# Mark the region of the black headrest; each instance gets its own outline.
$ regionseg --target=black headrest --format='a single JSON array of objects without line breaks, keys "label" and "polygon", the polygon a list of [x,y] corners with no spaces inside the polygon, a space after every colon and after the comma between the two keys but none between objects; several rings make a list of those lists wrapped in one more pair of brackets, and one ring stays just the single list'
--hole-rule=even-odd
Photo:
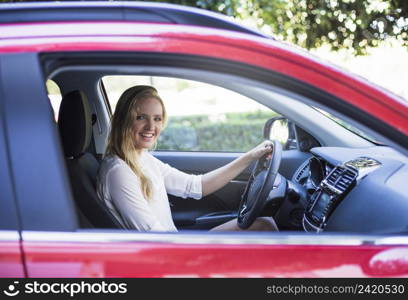
[{"label": "black headrest", "polygon": [[89,145],[92,131],[92,116],[88,100],[85,94],[81,91],[71,91],[63,97],[59,110],[58,123],[59,130],[65,155],[68,157],[76,157],[85,152]]}]

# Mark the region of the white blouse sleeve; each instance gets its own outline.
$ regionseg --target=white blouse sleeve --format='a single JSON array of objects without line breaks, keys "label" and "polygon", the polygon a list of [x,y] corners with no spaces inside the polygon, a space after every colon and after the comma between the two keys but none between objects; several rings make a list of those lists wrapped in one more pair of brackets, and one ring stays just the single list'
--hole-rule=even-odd
[{"label": "white blouse sleeve", "polygon": [[111,198],[116,209],[125,223],[126,227],[139,230],[140,231],[165,231],[165,229],[158,220],[156,216],[152,212],[144,196],[140,186],[140,180],[127,166],[119,165],[110,170],[107,175],[107,183]]},{"label": "white blouse sleeve", "polygon": [[185,173],[178,170],[174,168],[169,165],[164,163],[156,158],[155,158],[164,180],[165,186],[167,193],[176,196],[184,198],[188,198],[201,199],[202,195],[202,184],[201,179],[202,175],[194,175]]}]

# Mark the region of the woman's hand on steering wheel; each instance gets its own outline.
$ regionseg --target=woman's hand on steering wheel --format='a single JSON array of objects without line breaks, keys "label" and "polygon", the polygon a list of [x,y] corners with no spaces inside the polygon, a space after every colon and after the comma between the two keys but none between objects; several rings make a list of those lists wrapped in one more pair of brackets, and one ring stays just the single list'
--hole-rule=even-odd
[{"label": "woman's hand on steering wheel", "polygon": [[[249,227],[254,221],[261,214],[266,202],[274,202],[278,205],[282,202],[278,201],[284,196],[286,188],[286,181],[274,187],[276,177],[277,177],[282,155],[282,145],[277,141],[265,141],[246,154],[253,156],[257,161],[249,179],[241,200],[238,212],[238,216],[237,223],[240,228],[245,229]],[[272,192],[276,190],[277,194]]]},{"label": "woman's hand on steering wheel", "polygon": [[267,158],[270,158],[272,154],[273,148],[273,142],[269,140],[265,140],[257,146],[247,152],[247,154],[251,161],[253,160],[257,160],[263,157],[269,153],[270,155],[267,156]]}]

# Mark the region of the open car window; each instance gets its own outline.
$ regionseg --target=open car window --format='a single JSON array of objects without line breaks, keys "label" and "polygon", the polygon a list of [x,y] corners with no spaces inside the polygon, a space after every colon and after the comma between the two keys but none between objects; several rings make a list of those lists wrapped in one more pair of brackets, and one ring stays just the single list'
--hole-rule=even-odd
[{"label": "open car window", "polygon": [[[93,134],[95,145],[102,144],[104,150],[110,126],[109,122],[120,95],[128,88],[135,85],[152,85],[157,89],[166,107],[169,117],[169,121],[152,153],[155,157],[181,171],[191,174],[204,174],[225,165],[260,143],[264,138],[264,127],[266,122],[272,118],[282,118],[291,122],[277,122],[278,126],[273,128],[284,131],[291,130],[285,139],[294,139],[294,147],[284,149],[279,172],[286,180],[300,185],[297,196],[292,199],[293,191],[285,194],[282,209],[273,212],[281,231],[294,230],[303,231],[303,212],[307,207],[313,194],[321,192],[318,187],[334,168],[364,154],[370,157],[378,150],[353,150],[373,147],[373,144],[348,130],[309,104],[312,100],[295,93],[265,85],[259,85],[242,78],[190,70],[178,78],[176,67],[169,76],[166,70],[155,71],[156,76],[128,75],[132,73],[141,74],[135,69],[130,68],[123,76],[109,67],[103,68],[88,69],[86,73],[83,68],[63,70],[54,77],[65,93],[72,89],[72,78],[76,79],[74,83],[83,91],[94,115]],[[242,195],[251,173],[252,164],[225,187],[198,202],[169,195],[172,217],[178,230],[201,230],[205,232],[212,228],[236,217]],[[354,231],[340,221],[328,226],[326,231]],[[366,190],[358,186],[354,189],[360,192],[355,196],[364,199],[370,199],[370,194],[364,195]],[[341,221],[353,208],[347,208],[337,219]],[[310,164],[311,156],[319,160],[319,164]],[[104,115],[108,115],[107,124],[102,123]],[[223,87],[218,86],[217,82],[223,82]],[[275,132],[273,136],[285,136]],[[102,87],[95,90],[91,86]],[[96,151],[90,147],[87,151]],[[309,186],[309,182],[313,182],[314,186]],[[288,189],[294,188],[288,183]],[[347,194],[341,196],[347,199]],[[181,79],[187,77],[192,80]]]},{"label": "open car window", "polygon": [[[296,84],[281,87],[247,78],[247,74],[256,73],[258,69],[248,69],[246,73],[226,74],[216,71],[204,71],[197,68],[140,67],[136,64],[118,68],[101,62],[101,66],[75,66],[58,70],[50,77],[61,89],[63,96],[75,89],[80,90],[88,101],[92,116],[92,144],[86,150],[99,159],[103,155],[110,127],[110,119],[120,96],[127,88],[136,85],[151,85],[156,88],[164,102],[169,115],[169,121],[152,153],[159,160],[181,171],[191,174],[204,174],[227,164],[258,144],[264,139],[264,126],[267,121],[276,118],[289,121],[276,123],[279,130],[292,130],[285,138],[291,140],[293,147],[283,149],[281,163],[278,171],[281,176],[281,182],[286,182],[286,190],[282,197],[281,207],[277,210],[273,207],[265,207],[264,213],[275,218],[283,235],[289,231],[296,231],[301,234],[313,227],[304,228],[304,211],[317,199],[322,199],[314,216],[319,216],[325,222],[317,224],[327,232],[359,232],[374,233],[401,226],[402,219],[381,217],[382,205],[370,205],[372,213],[363,219],[355,209],[356,200],[363,206],[374,200],[374,186],[380,187],[388,196],[388,205],[394,207],[402,215],[406,209],[399,207],[398,186],[403,170],[397,171],[397,165],[403,158],[397,155],[388,147],[379,147],[342,126],[314,108],[318,107],[338,117],[342,114],[324,106],[321,91],[308,90],[308,95],[302,95]],[[241,198],[251,174],[252,164],[224,187],[198,201],[168,195],[173,220],[178,231],[190,230],[205,234],[212,228],[237,217]],[[331,173],[341,167],[370,165],[374,161],[377,168],[354,173],[351,182],[335,200],[336,204],[331,211],[324,210],[332,198],[323,196],[323,186]],[[390,181],[393,185],[384,185],[380,176],[391,176],[396,179]],[[91,223],[81,223],[80,228],[104,228]],[[352,222],[347,220],[357,214],[360,218],[354,218]],[[94,217],[92,210],[87,216]]]}]

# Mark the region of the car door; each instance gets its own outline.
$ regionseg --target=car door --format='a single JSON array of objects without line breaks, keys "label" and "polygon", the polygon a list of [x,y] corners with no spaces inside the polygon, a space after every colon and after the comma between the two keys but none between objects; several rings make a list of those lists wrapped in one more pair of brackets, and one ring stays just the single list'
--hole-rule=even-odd
[{"label": "car door", "polygon": [[[300,277],[323,276],[345,276],[349,273],[340,267],[346,265],[354,268],[352,275],[369,276],[383,273],[370,267],[369,261],[390,250],[390,246],[377,246],[367,246],[362,257],[360,244],[369,243],[374,245],[374,241],[361,239],[355,241],[354,246],[333,247],[341,238],[323,234],[315,239],[313,243],[319,243],[320,247],[309,247],[310,237],[298,234],[279,235],[249,234],[243,235],[213,234],[206,232],[170,233],[142,233],[122,230],[82,229],[78,227],[58,137],[55,131],[54,117],[46,94],[37,54],[18,54],[1,57],[2,74],[8,73],[7,80],[2,79],[2,91],[4,91],[7,116],[4,120],[7,125],[6,133],[9,137],[10,152],[8,162],[14,172],[4,173],[5,167],[0,170],[3,185],[13,178],[21,220],[21,246],[17,232],[1,237],[13,239],[12,248],[6,247],[1,250],[14,249],[14,256],[8,256],[3,276],[23,276],[22,260],[17,247],[24,252],[24,266],[27,277],[213,277],[296,276]],[[13,211],[0,221],[13,219]],[[12,230],[16,222],[10,221],[7,228]],[[15,90],[16,85],[25,85],[25,89]],[[4,152],[0,152],[0,159],[4,158]],[[25,77],[18,76],[24,71]]]},{"label": "car door", "polygon": [[[323,233],[312,240],[302,233],[272,234],[259,233],[240,235],[191,231],[176,233],[143,233],[118,229],[79,228],[74,209],[58,137],[55,131],[54,117],[47,97],[38,59],[35,54],[18,54],[2,59],[2,72],[8,72],[8,79],[2,81],[2,87],[7,90],[6,98],[8,116],[6,120],[12,151],[8,161],[14,172],[4,177],[15,180],[19,213],[21,217],[21,244],[14,242],[14,250],[17,246],[24,252],[24,266],[27,277],[41,278],[64,277],[253,277],[275,277],[279,276],[298,277],[387,276],[407,274],[403,265],[396,269],[387,267],[381,259],[391,252],[391,257],[395,257],[392,251],[395,246],[387,245],[387,241],[370,237],[347,238],[349,245],[339,246],[346,237]],[[4,268],[4,276],[23,276],[21,260],[15,259],[14,268]],[[13,88],[17,83],[26,85],[26,89],[14,92]],[[18,76],[25,69],[25,77]],[[26,174],[35,172],[34,178]],[[394,261],[390,261],[389,265],[395,267]],[[397,248],[398,254],[405,250]],[[10,237],[16,239],[17,232]]]},{"label": "car door", "polygon": [[[53,66],[43,55],[40,60],[35,51],[55,51],[55,38],[59,33],[51,24],[46,33],[52,36],[38,41],[34,37],[25,44],[24,53],[3,55],[1,63],[4,104],[5,130],[8,140],[10,176],[13,180],[17,206],[21,221],[21,235],[25,266],[28,277],[123,277],[127,276],[142,277],[158,277],[191,276],[218,277],[222,276],[239,277],[253,276],[260,277],[318,277],[406,276],[406,238],[391,239],[373,236],[355,236],[326,233],[315,235],[288,232],[272,233],[224,233],[214,234],[206,232],[170,233],[140,233],[132,231],[79,228],[57,134],[54,121],[44,87],[46,66]],[[111,41],[94,39],[88,31],[83,37],[87,42],[85,50],[110,51],[108,55],[121,56],[116,47],[131,52],[153,50],[154,41],[158,42],[162,50],[168,45],[161,37],[156,41],[153,33],[148,40],[145,35],[138,43],[137,38],[128,43],[123,43],[128,37],[122,36],[117,44]],[[235,46],[230,46],[227,57],[221,46],[212,42],[202,48],[202,42],[179,39],[175,44],[181,52],[188,50],[203,55],[208,49],[208,55],[218,49],[225,59],[241,57],[242,49],[233,51]],[[54,57],[60,58],[64,66],[69,65],[68,51],[83,51],[82,45],[72,42],[72,36],[81,35],[80,31],[58,39],[58,49],[64,53],[54,53]],[[342,94],[345,99],[352,102],[354,97],[346,97],[349,86],[343,86],[328,77],[329,87],[336,85],[339,102]],[[252,59],[265,63],[264,53],[247,50],[247,64]],[[302,66],[298,66],[298,76],[307,76],[309,60]],[[270,63],[267,67],[274,70],[288,62],[283,55],[277,65]],[[89,62],[88,52],[75,53]],[[219,66],[219,60],[207,58],[206,62]],[[97,22],[94,29],[99,33],[104,22]],[[7,45],[18,43],[10,37]],[[179,61],[186,62],[186,57],[179,55]],[[389,115],[385,122],[393,126]],[[178,38],[176,33],[166,41]],[[79,65],[80,69],[87,67],[87,63]],[[71,25],[66,29],[74,30],[75,24]],[[144,67],[150,60],[143,60]],[[128,29],[131,25],[127,23],[123,25]],[[395,260],[399,265],[395,269]],[[101,65],[109,60],[102,60]]]}]

